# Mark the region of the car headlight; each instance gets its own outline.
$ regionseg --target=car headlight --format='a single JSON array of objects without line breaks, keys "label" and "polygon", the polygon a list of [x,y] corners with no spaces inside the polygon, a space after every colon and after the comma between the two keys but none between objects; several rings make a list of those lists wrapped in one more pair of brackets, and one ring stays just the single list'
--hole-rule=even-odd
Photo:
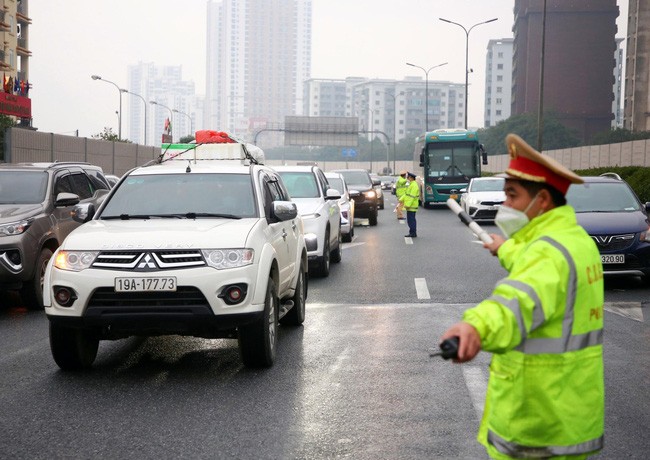
[{"label": "car headlight", "polygon": [[364,192],[365,197],[370,198],[374,198],[376,195],[375,191],[366,191],[368,192]]},{"label": "car headlight", "polygon": [[480,199],[473,197],[471,197],[467,200],[470,205],[480,205],[481,203]]},{"label": "car headlight", "polygon": [[208,265],[209,266],[218,269],[225,269],[241,267],[252,264],[254,259],[254,250],[245,248],[243,249],[224,249],[202,250],[202,253]]},{"label": "car headlight", "polygon": [[0,225],[0,236],[9,236],[18,235],[24,233],[34,221],[33,219],[26,219],[21,221],[7,224]]},{"label": "car headlight", "polygon": [[304,214],[300,216],[304,219],[316,219],[320,217],[322,215],[319,213],[311,213],[309,214]]},{"label": "car headlight", "polygon": [[95,251],[75,251],[59,250],[54,261],[54,266],[59,269],[78,272],[90,268],[90,267],[99,253]]}]

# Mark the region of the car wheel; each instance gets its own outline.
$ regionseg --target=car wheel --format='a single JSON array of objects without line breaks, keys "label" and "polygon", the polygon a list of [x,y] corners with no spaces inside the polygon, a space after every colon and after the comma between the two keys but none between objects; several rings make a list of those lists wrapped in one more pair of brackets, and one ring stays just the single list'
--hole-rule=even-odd
[{"label": "car wheel", "polygon": [[379,209],[382,210],[384,209],[384,200],[382,199],[379,205]]},{"label": "car wheel", "polygon": [[261,318],[253,323],[239,328],[238,341],[242,360],[245,366],[258,368],[261,367],[271,367],[274,363],[276,352],[277,331],[278,321],[278,302],[275,283],[269,276],[266,293],[263,314]]},{"label": "car wheel", "polygon": [[325,236],[324,241],[323,255],[319,259],[317,272],[319,276],[324,277],[329,276],[330,268],[330,251],[329,236],[329,232],[326,232]]},{"label": "car wheel", "polygon": [[302,264],[298,274],[298,278],[294,295],[291,300],[293,301],[293,308],[279,321],[283,325],[298,326],[304,323],[305,315],[305,302],[307,295],[307,287],[305,273]]},{"label": "car wheel", "polygon": [[369,217],[369,225],[372,226],[376,226],[377,224],[378,214],[376,210],[375,213]]},{"label": "car wheel", "polygon": [[47,248],[43,248],[36,262],[34,274],[34,278],[29,282],[25,284],[21,290],[21,298],[29,309],[36,310],[43,309],[43,287],[45,272],[49,261],[53,254],[51,250]]},{"label": "car wheel", "polygon": [[334,263],[340,263],[342,258],[342,237],[339,228],[339,233],[337,247],[332,251],[331,252],[331,261]]},{"label": "car wheel", "polygon": [[69,371],[87,369],[91,367],[97,355],[99,343],[99,339],[93,334],[88,331],[60,326],[50,322],[49,333],[51,352],[55,362],[62,370]]},{"label": "car wheel", "polygon": [[353,230],[351,228],[350,232],[342,235],[342,241],[347,243],[352,241],[353,234]]}]

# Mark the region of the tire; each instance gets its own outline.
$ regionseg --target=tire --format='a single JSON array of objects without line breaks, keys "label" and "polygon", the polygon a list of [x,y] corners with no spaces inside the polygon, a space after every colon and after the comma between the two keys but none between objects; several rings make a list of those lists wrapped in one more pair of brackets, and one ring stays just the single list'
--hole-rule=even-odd
[{"label": "tire", "polygon": [[331,251],[330,256],[331,262],[336,263],[340,263],[342,258],[342,236],[339,228],[339,234],[337,247],[333,250]]},{"label": "tire", "polygon": [[303,324],[305,317],[305,303],[307,295],[307,285],[305,273],[302,264],[298,274],[298,278],[294,295],[291,300],[293,301],[294,307],[279,321],[281,325],[296,326]]},{"label": "tire", "polygon": [[321,277],[328,277],[330,272],[330,256],[329,231],[327,231],[325,235],[324,242],[323,255],[318,259],[318,263],[317,274]]},{"label": "tire", "polygon": [[382,200],[379,204],[379,209],[382,210],[384,209],[384,201],[382,198]]},{"label": "tire", "polygon": [[353,230],[351,229],[349,233],[345,234],[342,235],[342,241],[347,243],[352,241],[353,234]]},{"label": "tire", "polygon": [[71,371],[87,369],[91,367],[97,355],[99,342],[99,339],[90,332],[79,329],[69,328],[50,323],[49,332],[51,353],[57,365],[64,371]]},{"label": "tire", "polygon": [[377,224],[378,214],[376,210],[373,216],[372,214],[369,218],[369,225],[372,226],[376,226]]},{"label": "tire", "polygon": [[263,314],[261,318],[253,323],[239,328],[238,341],[241,356],[244,366],[254,368],[271,367],[275,361],[277,340],[278,318],[278,301],[276,289],[273,279],[269,277],[267,285]]},{"label": "tire", "polygon": [[47,248],[43,248],[40,253],[36,261],[34,272],[34,276],[32,280],[25,284],[21,290],[21,297],[27,308],[31,310],[43,310],[43,284],[46,268],[49,261],[53,254],[51,250]]}]

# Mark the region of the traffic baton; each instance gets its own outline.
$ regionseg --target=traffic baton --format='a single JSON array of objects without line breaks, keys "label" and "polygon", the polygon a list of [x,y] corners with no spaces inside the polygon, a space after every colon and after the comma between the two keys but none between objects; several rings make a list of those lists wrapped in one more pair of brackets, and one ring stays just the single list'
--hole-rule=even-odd
[{"label": "traffic baton", "polygon": [[454,199],[449,198],[446,203],[449,208],[456,214],[463,223],[467,225],[474,234],[483,242],[487,244],[493,243],[492,237],[475,222],[460,206]]}]

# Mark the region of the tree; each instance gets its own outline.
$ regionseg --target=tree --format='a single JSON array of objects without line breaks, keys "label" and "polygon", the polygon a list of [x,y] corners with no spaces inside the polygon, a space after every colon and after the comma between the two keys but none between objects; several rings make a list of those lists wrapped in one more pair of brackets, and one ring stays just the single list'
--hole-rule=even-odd
[{"label": "tree", "polygon": [[127,143],[131,143],[131,141],[127,139],[120,139],[118,135],[112,131],[112,128],[108,127],[104,127],[104,129],[101,133],[95,134],[90,137],[103,140],[110,141],[120,142]]},{"label": "tree", "polygon": [[[489,154],[507,154],[506,147],[504,141],[507,134],[515,133],[521,137],[533,147],[537,147],[538,127],[537,115],[533,113],[527,113],[514,116],[500,122],[495,126],[479,130],[478,135],[480,140],[484,145]],[[559,120],[556,113],[549,111],[544,114],[543,150],[551,150],[580,146],[580,139],[576,132],[563,125]]]},{"label": "tree", "polygon": [[4,145],[5,133],[6,129],[16,126],[16,123],[14,119],[6,115],[0,115],[0,162],[5,162]]},{"label": "tree", "polygon": [[646,139],[650,139],[650,131],[645,131],[635,132],[622,128],[616,128],[611,130],[600,132],[595,135],[592,140],[592,145],[597,145],[619,143],[636,140]]},{"label": "tree", "polygon": [[195,140],[195,137],[191,135],[187,135],[180,138],[179,141],[181,143],[190,143]]}]

